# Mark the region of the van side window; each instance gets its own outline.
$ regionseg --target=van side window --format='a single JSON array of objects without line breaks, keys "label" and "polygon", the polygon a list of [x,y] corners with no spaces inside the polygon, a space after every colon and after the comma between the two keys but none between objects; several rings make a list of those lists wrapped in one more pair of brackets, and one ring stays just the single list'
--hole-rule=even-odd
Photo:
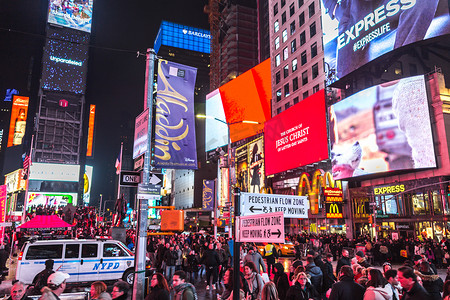
[{"label": "van side window", "polygon": [[61,259],[62,255],[63,245],[30,245],[27,252],[26,256],[26,260],[30,260],[51,259]]},{"label": "van side window", "polygon": [[65,256],[66,260],[68,258],[78,258],[79,256],[79,245],[77,244],[66,244]]},{"label": "van side window", "polygon": [[104,243],[103,250],[103,257],[110,257],[129,256],[125,252],[119,245],[110,243]]},{"label": "van side window", "polygon": [[82,258],[97,257],[98,251],[98,244],[82,244]]}]

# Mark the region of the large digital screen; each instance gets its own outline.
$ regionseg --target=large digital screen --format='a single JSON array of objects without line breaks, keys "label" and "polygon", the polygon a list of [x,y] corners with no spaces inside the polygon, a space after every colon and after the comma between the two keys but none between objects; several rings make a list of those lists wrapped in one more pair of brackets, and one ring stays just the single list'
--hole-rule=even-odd
[{"label": "large digital screen", "polygon": [[92,15],[93,7],[93,0],[73,0],[69,1],[55,0],[49,0],[48,23],[54,24],[70,28],[87,32],[91,32]]},{"label": "large digital screen", "polygon": [[415,76],[378,85],[359,92],[333,105],[330,109],[330,124],[332,151],[331,155],[333,176],[335,180],[398,170],[413,169],[436,168],[436,161],[431,126],[429,106],[424,76]]},{"label": "large digital screen", "polygon": [[71,202],[75,207],[77,204],[77,193],[36,193],[32,192],[28,194],[28,198],[26,208],[42,205],[45,206],[64,206]]},{"label": "large digital screen", "polygon": [[59,164],[47,163],[33,163],[30,168],[29,180],[56,181],[61,181],[78,182],[79,178],[80,166],[78,165]]},{"label": "large digital screen", "polygon": [[370,1],[348,0],[344,1],[338,0],[322,0],[322,20],[325,60],[331,68],[336,70],[338,79],[343,77],[363,65],[384,54],[409,44],[450,33],[450,21],[448,0],[378,0]]},{"label": "large digital screen", "polygon": [[[207,118],[205,121],[206,123],[205,146],[205,151],[209,151],[225,145],[228,143],[228,131],[225,114],[219,89],[217,89],[206,96],[206,110],[205,108],[206,115],[216,119]],[[222,122],[217,120],[222,120]]]},{"label": "large digital screen", "polygon": [[48,37],[44,48],[42,74],[41,84],[43,89],[48,90],[73,92],[79,94],[84,93],[86,81],[88,58],[88,51],[89,37],[83,34],[67,32],[63,31],[58,28],[49,28],[48,33]]},{"label": "large digital screen", "polygon": [[325,99],[325,91],[321,90],[274,117],[265,123],[265,153],[266,175],[270,175],[323,160],[328,159],[328,146],[326,116]]},{"label": "large digital screen", "polygon": [[27,116],[29,101],[29,97],[13,96],[13,102],[11,111],[10,128],[9,126],[8,140],[7,147],[14,146],[22,144],[22,140],[25,134],[26,126]]}]

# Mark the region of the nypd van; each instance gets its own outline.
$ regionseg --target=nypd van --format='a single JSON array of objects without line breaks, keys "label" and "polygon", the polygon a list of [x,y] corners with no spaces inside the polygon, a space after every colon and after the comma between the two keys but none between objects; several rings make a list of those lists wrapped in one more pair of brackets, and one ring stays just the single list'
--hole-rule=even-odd
[{"label": "nypd van", "polygon": [[45,269],[45,262],[48,258],[54,260],[54,266],[53,270],[67,273],[71,276],[66,282],[84,282],[114,280],[121,279],[132,285],[134,277],[134,254],[120,241],[105,239],[91,240],[63,240],[29,241],[24,244],[19,254],[16,275],[16,279],[21,281],[27,284],[31,284],[38,273]]}]

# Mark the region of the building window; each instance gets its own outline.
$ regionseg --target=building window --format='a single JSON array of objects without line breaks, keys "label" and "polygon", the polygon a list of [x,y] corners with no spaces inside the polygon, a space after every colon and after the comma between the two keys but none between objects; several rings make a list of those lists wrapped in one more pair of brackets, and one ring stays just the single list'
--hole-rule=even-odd
[{"label": "building window", "polygon": [[290,95],[289,88],[289,83],[288,83],[284,85],[284,96],[287,97]]},{"label": "building window", "polygon": [[299,103],[299,97],[295,97],[293,100],[294,105],[298,103]]},{"label": "building window", "polygon": [[308,76],[307,71],[304,71],[302,74],[302,85],[306,85],[308,82]]},{"label": "building window", "polygon": [[281,101],[281,97],[282,93],[281,94],[281,89],[278,89],[276,92],[276,100],[277,102]]},{"label": "building window", "polygon": [[284,66],[283,70],[283,74],[284,78],[287,78],[289,74],[289,65],[285,65],[287,66]]},{"label": "building window", "polygon": [[293,16],[295,12],[295,8],[294,3],[292,3],[289,8],[290,13],[290,17],[292,17]]},{"label": "building window", "polygon": [[277,68],[279,66],[281,62],[281,58],[280,54],[277,54],[275,58],[275,64]]},{"label": "building window", "polygon": [[299,16],[299,27],[303,26],[305,22],[305,16],[303,11]]},{"label": "building window", "polygon": [[280,114],[281,112],[281,107],[277,108],[277,114]]},{"label": "building window", "polygon": [[298,89],[298,79],[296,76],[293,80],[292,85],[293,83],[293,91],[299,90]]},{"label": "building window", "polygon": [[274,31],[275,33],[279,31],[279,22],[277,19],[274,23]]},{"label": "building window", "polygon": [[282,41],[283,43],[286,42],[288,37],[287,33],[287,29],[284,29],[282,33]]},{"label": "building window", "polygon": [[289,52],[288,47],[285,47],[283,50],[283,60],[287,60],[288,58],[288,54]]},{"label": "building window", "polygon": [[319,84],[317,84],[317,85],[313,87],[313,93],[314,93],[318,92],[320,87],[319,88]]},{"label": "building window", "polygon": [[297,58],[296,58],[292,60],[292,72],[296,71],[297,69]]},{"label": "building window", "polygon": [[316,33],[316,24],[314,21],[314,23],[310,25],[310,37],[312,38]]},{"label": "building window", "polygon": [[312,79],[315,79],[319,74],[318,63],[317,63],[313,65],[312,68]]},{"label": "building window", "polygon": [[289,109],[290,107],[290,102],[286,102],[288,103],[285,103],[285,110]]},{"label": "building window", "polygon": [[280,83],[281,77],[280,71],[279,70],[276,74],[275,78],[276,84]]},{"label": "building window", "polygon": [[287,18],[286,17],[286,12],[283,12],[281,16],[281,19],[282,25],[285,24]]},{"label": "building window", "polygon": [[316,42],[312,44],[311,47],[311,59],[315,57],[316,55],[317,57],[317,42]]},{"label": "building window", "polygon": [[298,0],[298,7],[301,8],[304,3],[304,0]]},{"label": "building window", "polygon": [[308,91],[307,91],[303,93],[303,99],[306,99],[309,95]]},{"label": "building window", "polygon": [[296,30],[295,25],[295,19],[290,25],[290,33],[291,35],[295,33],[295,28]]},{"label": "building window", "polygon": [[307,62],[307,55],[306,50],[302,52],[301,55],[301,64],[302,66],[306,64]]},{"label": "building window", "polygon": [[278,49],[280,46],[280,41],[279,36],[275,38],[275,49]]},{"label": "building window", "polygon": [[293,39],[291,42],[291,53],[294,53],[296,50],[296,39]]},{"label": "building window", "polygon": [[314,2],[313,2],[309,5],[308,10],[309,8],[309,18],[311,18],[315,13],[315,9]]},{"label": "building window", "polygon": [[286,0],[281,0],[281,8],[283,8],[285,6],[286,2]]},{"label": "building window", "polygon": [[304,30],[300,35],[300,46],[304,45],[306,42],[306,34]]},{"label": "building window", "polygon": [[278,13],[278,3],[276,3],[273,7],[274,12],[274,16],[276,16]]}]

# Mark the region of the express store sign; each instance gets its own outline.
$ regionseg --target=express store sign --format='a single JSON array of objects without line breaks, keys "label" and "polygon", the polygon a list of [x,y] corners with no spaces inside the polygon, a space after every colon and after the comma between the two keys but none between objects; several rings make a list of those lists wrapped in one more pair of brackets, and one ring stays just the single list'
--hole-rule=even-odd
[{"label": "express store sign", "polygon": [[319,161],[327,159],[328,155],[325,98],[324,90],[321,90],[268,121],[265,124],[265,153],[266,175],[270,175],[292,169]]}]

